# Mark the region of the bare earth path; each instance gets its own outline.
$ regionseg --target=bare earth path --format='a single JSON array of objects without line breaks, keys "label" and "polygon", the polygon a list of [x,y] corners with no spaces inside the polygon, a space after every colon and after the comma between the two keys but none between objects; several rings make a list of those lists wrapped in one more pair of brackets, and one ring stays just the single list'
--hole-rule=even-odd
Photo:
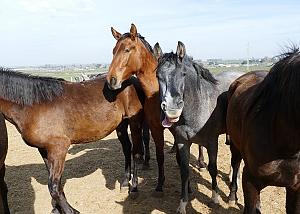
[{"label": "bare earth path", "polygon": [[[76,145],[71,148],[67,157],[63,179],[66,196],[70,203],[83,214],[117,214],[126,213],[142,214],[175,213],[180,198],[180,178],[179,169],[176,163],[175,154],[168,154],[173,142],[170,133],[166,131],[165,162],[165,170],[166,178],[163,196],[159,197],[153,194],[156,182],[157,172],[154,143],[151,141],[151,166],[150,170],[139,172],[139,196],[135,199],[130,198],[127,193],[120,193],[119,186],[119,180],[122,176],[124,159],[121,150],[121,146],[114,133],[100,141],[83,145]],[[47,172],[43,162],[37,150],[26,145],[15,128],[7,122],[9,135],[9,152],[6,160],[7,168],[6,180],[9,188],[9,202],[11,213],[26,214],[45,214],[51,212],[51,201],[47,186]],[[230,165],[230,156],[229,149],[224,143],[223,135],[219,140],[219,148],[218,163],[219,173],[218,180],[220,189],[221,205],[210,205],[210,177],[207,171],[199,172],[195,167],[197,152],[197,146],[193,145],[191,159],[191,184],[194,192],[190,195],[191,201],[187,207],[187,213],[241,213],[243,201],[242,190],[238,191],[239,204],[234,207],[229,208],[226,202],[226,197],[229,192],[227,177]],[[269,187],[262,192],[261,201],[263,213],[272,214],[285,213],[285,190],[281,188]]]}]

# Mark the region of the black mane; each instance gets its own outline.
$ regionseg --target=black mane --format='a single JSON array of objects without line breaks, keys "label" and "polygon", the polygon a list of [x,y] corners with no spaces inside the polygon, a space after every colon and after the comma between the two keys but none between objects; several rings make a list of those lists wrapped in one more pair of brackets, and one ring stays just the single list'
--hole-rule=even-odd
[{"label": "black mane", "polygon": [[31,105],[34,103],[40,103],[47,100],[51,101],[56,97],[61,95],[63,91],[63,83],[62,79],[47,77],[32,76],[32,75],[14,71],[10,69],[4,68],[0,68],[0,98],[10,101],[14,102],[21,105]]},{"label": "black mane", "polygon": [[[193,60],[192,57],[186,56],[185,55],[183,62],[184,64],[185,62],[186,66],[190,67],[196,71],[198,78],[198,85],[200,84],[199,81],[200,81],[199,77],[204,79],[213,84],[217,84],[218,81],[214,78],[214,76],[210,73],[208,69],[204,68],[204,67]],[[168,61],[176,65],[177,66],[180,64],[178,56],[175,53],[171,52],[169,53],[167,53],[163,54],[163,55],[159,61],[158,67],[159,67],[167,61]]]},{"label": "black mane", "polygon": [[289,94],[297,92],[300,92],[300,55],[299,48],[295,47],[293,47],[288,51],[284,53],[279,56],[279,60],[271,69],[269,73],[266,77],[263,82],[264,84],[264,91],[269,91],[273,93],[276,92],[276,93],[282,91],[283,89],[285,93]]},{"label": "black mane", "polygon": [[260,98],[262,107],[271,106],[276,109],[284,107],[288,118],[292,121],[300,118],[295,115],[299,115],[300,101],[300,55],[299,48],[294,46],[288,51],[284,53],[279,56],[279,60],[271,69],[269,73],[262,82],[259,86],[258,91],[258,98]]}]

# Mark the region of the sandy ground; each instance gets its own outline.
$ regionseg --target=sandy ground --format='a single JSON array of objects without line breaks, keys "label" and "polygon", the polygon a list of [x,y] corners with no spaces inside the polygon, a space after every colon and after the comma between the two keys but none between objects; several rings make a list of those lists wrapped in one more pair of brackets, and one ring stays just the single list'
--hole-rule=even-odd
[{"label": "sandy ground", "polygon": [[[165,171],[166,179],[164,189],[164,195],[159,197],[154,192],[157,175],[157,168],[154,143],[151,141],[151,168],[146,171],[139,170],[139,196],[134,200],[126,193],[120,193],[120,182],[123,172],[123,164],[124,160],[119,142],[114,133],[100,141],[83,145],[76,145],[70,148],[67,158],[63,176],[64,188],[68,202],[82,213],[92,214],[99,213],[133,213],[142,214],[175,213],[180,197],[180,178],[179,169],[176,163],[175,154],[168,154],[173,142],[171,134],[166,130],[165,159]],[[19,134],[12,125],[8,123],[9,141],[9,152],[6,160],[7,168],[6,180],[9,188],[9,205],[12,213],[25,214],[35,213],[40,214],[51,213],[51,201],[47,186],[47,172],[44,164],[37,150],[26,145],[22,140]],[[229,208],[226,202],[229,191],[228,184],[228,173],[230,166],[230,156],[229,149],[224,143],[224,137],[220,136],[219,143],[218,168],[219,169],[218,182],[220,189],[220,205],[214,205],[210,203],[211,185],[210,177],[207,171],[200,172],[194,167],[197,155],[197,145],[192,145],[191,166],[191,185],[193,189],[187,209],[187,213],[241,213],[243,209],[243,199],[241,187],[238,192],[239,204]],[[262,191],[261,197],[262,203],[262,212],[276,214],[285,212],[285,192],[284,188],[268,187]]]}]

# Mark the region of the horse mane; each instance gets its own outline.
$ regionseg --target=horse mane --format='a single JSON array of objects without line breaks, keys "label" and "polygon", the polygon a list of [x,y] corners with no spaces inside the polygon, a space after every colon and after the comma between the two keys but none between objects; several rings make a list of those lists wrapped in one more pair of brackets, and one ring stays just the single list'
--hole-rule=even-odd
[{"label": "horse mane", "polygon": [[[209,70],[205,68],[201,65],[193,60],[193,58],[189,56],[185,56],[183,60],[183,63],[187,66],[191,68],[191,70],[195,70],[198,78],[197,79],[197,84],[199,88],[201,79],[203,79],[214,85],[218,82],[210,72]],[[159,67],[167,61],[168,61],[178,66],[181,62],[178,61],[179,59],[177,55],[175,53],[171,52],[169,53],[167,53],[163,54],[163,55],[159,61],[158,66]]]},{"label": "horse mane", "polygon": [[194,61],[193,62],[193,66],[196,71],[197,71],[198,77],[199,75],[203,77],[203,79],[204,79],[211,83],[215,85],[215,84],[219,83],[218,82],[210,72],[209,70],[205,68],[201,65],[198,63]]},{"label": "horse mane", "polygon": [[274,108],[278,108],[283,105],[288,115],[287,116],[293,120],[298,118],[294,116],[299,114],[300,102],[300,64],[300,55],[299,48],[295,46],[290,48],[285,52],[278,56],[279,60],[271,69],[269,73],[258,87],[258,93],[260,98],[262,102],[262,107],[269,105],[274,105],[273,109]]},{"label": "horse mane", "polygon": [[32,75],[14,71],[10,69],[0,67],[0,97],[6,100],[11,101],[20,105],[31,105],[34,103],[40,103],[44,101],[52,101],[56,97],[62,95],[63,91],[63,81],[61,78],[45,77],[34,76]]},{"label": "horse mane", "polygon": [[[148,51],[154,56],[153,48],[152,47],[145,39],[145,37],[144,37],[138,33],[137,35],[138,37],[142,42]],[[132,35],[129,33],[125,33],[121,36],[120,40],[123,39],[130,37]]]}]

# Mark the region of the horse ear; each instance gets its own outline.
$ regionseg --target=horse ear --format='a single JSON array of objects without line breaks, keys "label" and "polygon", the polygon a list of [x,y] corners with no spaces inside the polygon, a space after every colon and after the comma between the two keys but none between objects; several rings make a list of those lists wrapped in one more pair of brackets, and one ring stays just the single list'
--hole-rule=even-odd
[{"label": "horse ear", "polygon": [[137,35],[137,29],[135,25],[133,24],[131,24],[130,33],[131,39],[134,40],[136,39]]},{"label": "horse ear", "polygon": [[118,32],[112,27],[111,26],[111,30],[113,37],[117,40],[119,40],[121,38],[122,34]]},{"label": "horse ear", "polygon": [[157,60],[163,56],[163,53],[160,46],[158,42],[154,45],[153,52],[154,52],[154,56],[155,56]]},{"label": "horse ear", "polygon": [[178,44],[176,53],[180,60],[182,61],[185,55],[186,55],[186,51],[185,46],[181,41],[178,41]]}]

